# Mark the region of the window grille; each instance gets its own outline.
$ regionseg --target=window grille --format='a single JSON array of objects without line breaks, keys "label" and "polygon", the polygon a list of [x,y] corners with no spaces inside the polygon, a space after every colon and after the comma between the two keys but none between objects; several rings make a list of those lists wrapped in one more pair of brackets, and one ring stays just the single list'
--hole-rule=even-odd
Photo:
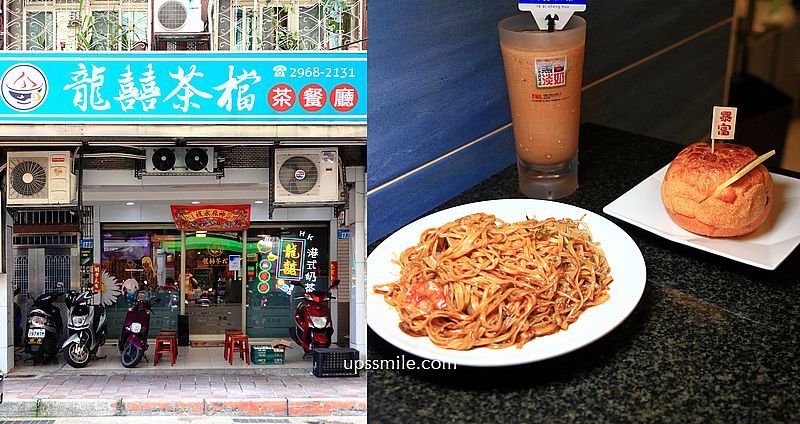
[{"label": "window grille", "polygon": [[[45,293],[52,293],[65,291],[70,286],[70,255],[45,255]],[[63,283],[62,287],[57,287],[58,283]]]},{"label": "window grille", "polygon": [[20,289],[20,294],[29,294],[28,283],[28,275],[29,271],[28,266],[29,261],[27,256],[18,256],[14,258],[14,273],[12,282],[14,286]]}]

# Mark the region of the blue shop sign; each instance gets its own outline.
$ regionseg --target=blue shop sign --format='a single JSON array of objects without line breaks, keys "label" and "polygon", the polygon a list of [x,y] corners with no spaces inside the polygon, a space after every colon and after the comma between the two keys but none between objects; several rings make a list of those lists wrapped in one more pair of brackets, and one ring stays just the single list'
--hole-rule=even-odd
[{"label": "blue shop sign", "polygon": [[276,52],[242,53],[231,52],[179,53],[174,52],[74,53],[52,52],[1,52],[0,57],[0,123],[79,123],[244,124],[271,123],[294,124],[365,124],[367,119],[367,54],[363,52]]},{"label": "blue shop sign", "polygon": [[340,239],[350,239],[350,230],[336,230],[338,231],[337,238]]}]

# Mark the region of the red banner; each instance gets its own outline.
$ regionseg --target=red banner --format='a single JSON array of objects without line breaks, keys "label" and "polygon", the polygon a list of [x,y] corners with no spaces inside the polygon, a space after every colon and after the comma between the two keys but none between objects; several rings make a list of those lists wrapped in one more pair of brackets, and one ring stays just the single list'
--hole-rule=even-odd
[{"label": "red banner", "polygon": [[102,291],[101,282],[101,264],[93,264],[93,293],[99,293]]},{"label": "red banner", "polygon": [[216,205],[190,206],[172,205],[171,208],[173,219],[178,229],[188,231],[200,230],[231,231],[243,230],[249,228],[250,224],[250,205],[247,204],[243,205]]},{"label": "red banner", "polygon": [[336,280],[339,279],[338,266],[338,261],[330,261],[330,281],[331,283]]}]

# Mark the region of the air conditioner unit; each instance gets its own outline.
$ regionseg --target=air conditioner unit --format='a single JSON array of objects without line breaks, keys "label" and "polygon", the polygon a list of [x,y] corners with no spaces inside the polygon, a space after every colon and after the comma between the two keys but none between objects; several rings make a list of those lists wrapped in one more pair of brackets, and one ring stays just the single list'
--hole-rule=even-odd
[{"label": "air conditioner unit", "polygon": [[314,204],[338,202],[341,200],[339,186],[339,167],[338,152],[335,148],[299,149],[276,149],[275,154],[274,190],[275,194],[274,203],[279,204]]},{"label": "air conditioner unit", "polygon": [[77,197],[77,180],[72,173],[72,158],[70,152],[40,151],[36,152],[8,152],[7,189],[7,205],[55,205],[72,204]]},{"label": "air conditioner unit", "polygon": [[214,148],[200,147],[183,148],[177,147],[157,147],[146,149],[146,171],[145,175],[199,175],[208,174],[214,172],[217,164]]},{"label": "air conditioner unit", "polygon": [[201,7],[201,0],[153,0],[153,20],[155,33],[200,33],[204,31],[204,22],[202,18]]}]

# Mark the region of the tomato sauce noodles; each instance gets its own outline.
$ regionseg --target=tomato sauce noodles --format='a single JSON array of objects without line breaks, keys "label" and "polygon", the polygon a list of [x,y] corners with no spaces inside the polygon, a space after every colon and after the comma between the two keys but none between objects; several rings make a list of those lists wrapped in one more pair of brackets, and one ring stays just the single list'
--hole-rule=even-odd
[{"label": "tomato sauce noodles", "polygon": [[422,233],[418,244],[403,251],[399,258],[401,274],[397,282],[375,286],[374,292],[383,295],[385,301],[400,313],[400,330],[412,336],[427,336],[436,345],[446,349],[465,350],[481,347],[495,348],[520,347],[534,338],[567,329],[586,308],[603,303],[609,298],[608,286],[612,281],[608,262],[598,243],[593,242],[587,225],[581,220],[547,218],[541,221],[534,219],[513,223],[506,223],[492,215],[479,213],[466,216]]}]

